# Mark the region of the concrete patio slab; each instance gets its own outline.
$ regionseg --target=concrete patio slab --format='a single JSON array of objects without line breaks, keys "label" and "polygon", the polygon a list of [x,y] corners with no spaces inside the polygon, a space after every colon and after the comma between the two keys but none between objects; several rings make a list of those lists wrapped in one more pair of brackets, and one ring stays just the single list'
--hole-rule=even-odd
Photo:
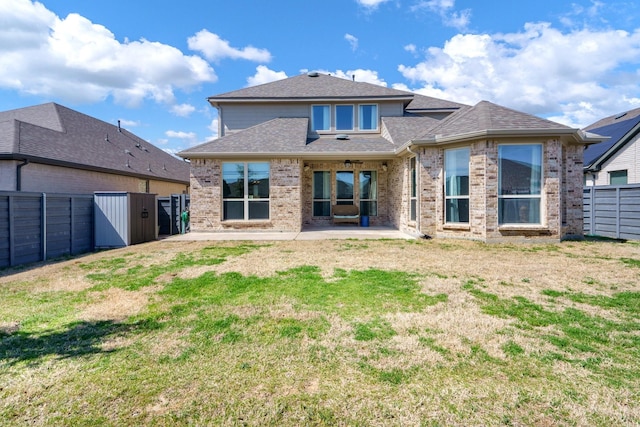
[{"label": "concrete patio slab", "polygon": [[298,232],[251,231],[231,231],[209,232],[192,232],[177,235],[160,237],[164,240],[179,241],[268,241],[297,240],[318,240],[341,239],[415,239],[417,236],[410,235],[389,227],[371,227],[341,226],[339,227],[315,228],[308,228]]}]

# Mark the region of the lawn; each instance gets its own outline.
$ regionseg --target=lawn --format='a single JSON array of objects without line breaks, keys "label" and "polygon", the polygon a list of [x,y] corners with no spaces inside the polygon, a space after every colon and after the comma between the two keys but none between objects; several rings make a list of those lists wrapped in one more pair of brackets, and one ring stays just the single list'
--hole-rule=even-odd
[{"label": "lawn", "polygon": [[640,421],[640,244],[599,241],[550,244],[485,244],[467,241],[331,240],[308,242],[155,242],[19,269],[0,270],[0,425],[271,425],[275,426],[328,425],[379,426],[520,425],[638,425]]}]

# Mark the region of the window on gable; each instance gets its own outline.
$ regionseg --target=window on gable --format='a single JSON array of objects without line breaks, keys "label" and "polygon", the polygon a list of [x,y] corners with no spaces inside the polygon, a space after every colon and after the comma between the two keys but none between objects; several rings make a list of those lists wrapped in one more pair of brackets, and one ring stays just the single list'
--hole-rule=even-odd
[{"label": "window on gable", "polygon": [[377,130],[378,126],[378,110],[377,105],[373,104],[360,104],[359,107],[359,130]]},{"label": "window on gable", "polygon": [[354,105],[335,105],[335,126],[337,131],[348,130],[353,130],[354,116]]},{"label": "window on gable", "polygon": [[530,145],[502,145],[498,146],[499,178],[498,201],[498,218],[500,224],[511,224],[518,223],[541,224],[542,159],[542,144],[532,144]]},{"label": "window on gable", "polygon": [[445,150],[445,221],[449,223],[469,223],[469,166],[470,152],[469,148]]},{"label": "window on gable", "polygon": [[628,177],[627,170],[619,170],[617,171],[613,171],[609,172],[609,184],[612,185],[626,185],[628,182]]},{"label": "window on gable", "polygon": [[330,130],[331,123],[330,120],[330,105],[312,105],[312,111],[311,126],[313,131],[324,130]]},{"label": "window on gable", "polygon": [[269,218],[269,190],[270,178],[269,163],[263,162],[232,162],[223,164],[223,220],[257,220]]}]

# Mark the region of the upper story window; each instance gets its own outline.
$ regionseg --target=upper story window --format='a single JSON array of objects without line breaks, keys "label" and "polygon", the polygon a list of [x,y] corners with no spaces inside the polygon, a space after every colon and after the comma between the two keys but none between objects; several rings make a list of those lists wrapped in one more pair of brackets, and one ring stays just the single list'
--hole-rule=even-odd
[{"label": "upper story window", "polygon": [[377,130],[378,126],[378,109],[377,105],[373,104],[360,104],[359,107],[359,130]]},{"label": "upper story window", "polygon": [[320,130],[323,131],[327,131],[331,129],[330,110],[330,105],[312,105],[312,111],[311,124],[312,130],[316,131]]},{"label": "upper story window", "polygon": [[358,104],[357,106],[349,104],[317,104],[311,106],[311,131],[329,132],[333,131],[338,132],[351,131],[355,130],[360,131],[377,131],[379,118],[378,108],[378,104]]},{"label": "upper story window", "polygon": [[335,127],[337,131],[353,130],[354,118],[354,105],[335,105]]}]

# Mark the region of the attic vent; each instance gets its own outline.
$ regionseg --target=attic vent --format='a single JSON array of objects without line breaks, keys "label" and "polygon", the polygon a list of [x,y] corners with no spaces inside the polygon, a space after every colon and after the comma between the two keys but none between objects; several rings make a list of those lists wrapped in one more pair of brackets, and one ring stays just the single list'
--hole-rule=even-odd
[{"label": "attic vent", "polygon": [[307,73],[307,76],[312,77],[318,77],[320,73],[313,71]]},{"label": "attic vent", "polygon": [[338,140],[348,140],[350,139],[349,135],[345,134],[337,134],[335,138]]},{"label": "attic vent", "polygon": [[627,115],[627,112],[623,112],[625,113],[620,114],[617,116],[616,116],[614,120],[617,120]]}]

